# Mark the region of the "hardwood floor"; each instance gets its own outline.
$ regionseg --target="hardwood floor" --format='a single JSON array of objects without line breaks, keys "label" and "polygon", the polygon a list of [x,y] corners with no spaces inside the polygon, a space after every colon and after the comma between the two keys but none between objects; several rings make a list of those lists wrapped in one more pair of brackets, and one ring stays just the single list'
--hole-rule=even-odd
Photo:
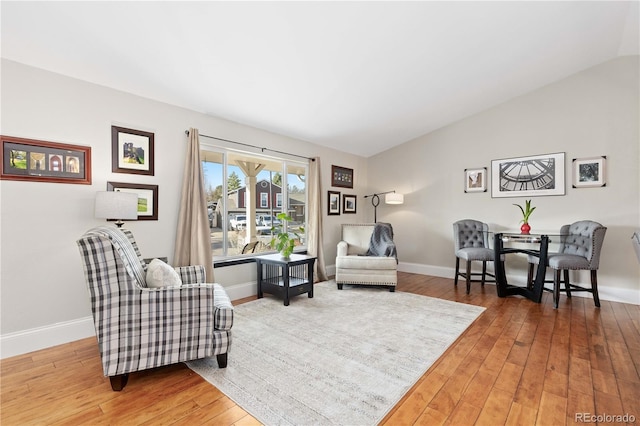
[{"label": "hardwood floor", "polygon": [[[635,425],[640,422],[640,306],[603,301],[599,310],[589,298],[561,296],[559,309],[553,309],[551,294],[545,292],[542,304],[536,304],[519,297],[497,298],[494,286],[473,284],[471,294],[467,297],[464,284],[454,287],[453,280],[399,272],[398,290],[487,307],[487,309],[425,374],[386,417],[382,424],[391,425],[449,424],[454,425],[558,425],[580,423],[579,415],[635,416]],[[251,425],[260,423],[199,376],[181,364],[131,374],[128,385],[122,392],[113,392],[107,379],[103,377],[97,346],[94,337],[1,361],[1,394],[0,419],[3,426],[40,424],[71,425],[85,424],[168,425],[214,424],[219,425]],[[597,424],[622,424],[614,418],[605,418]],[[247,298],[233,303],[244,303],[255,298]]]}]

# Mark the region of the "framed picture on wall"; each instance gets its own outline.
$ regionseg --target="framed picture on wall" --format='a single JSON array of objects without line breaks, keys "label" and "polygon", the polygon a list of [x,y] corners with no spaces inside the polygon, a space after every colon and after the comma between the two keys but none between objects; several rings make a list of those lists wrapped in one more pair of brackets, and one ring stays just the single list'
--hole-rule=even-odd
[{"label": "framed picture on wall", "polygon": [[601,187],[606,186],[605,175],[606,156],[602,156],[598,157],[585,158],[577,159],[573,159],[572,164],[573,188]]},{"label": "framed picture on wall", "polygon": [[112,171],[118,173],[137,174],[154,176],[154,133],[114,126],[112,126]]},{"label": "framed picture on wall", "polygon": [[491,165],[492,174],[491,179],[492,197],[496,198],[501,197],[542,196],[565,195],[565,152],[549,154],[494,160]]},{"label": "framed picture on wall", "polygon": [[7,136],[1,136],[0,163],[1,170],[0,178],[4,180],[32,181],[58,183],[85,184],[91,184],[91,147],[58,143]]},{"label": "framed picture on wall", "polygon": [[107,182],[107,190],[134,193],[138,195],[138,220],[158,220],[158,185],[135,184],[131,183]]},{"label": "framed picture on wall", "polygon": [[465,169],[465,184],[464,188],[465,193],[476,192],[487,192],[486,176],[487,178],[487,168],[486,168]]},{"label": "framed picture on wall", "polygon": [[328,215],[340,215],[340,192],[334,191],[328,191]]},{"label": "framed picture on wall", "polygon": [[332,165],[332,186],[336,187],[353,188],[353,169]]},{"label": "framed picture on wall", "polygon": [[356,212],[356,208],[357,196],[355,195],[343,195],[343,213],[346,214],[355,214]]}]

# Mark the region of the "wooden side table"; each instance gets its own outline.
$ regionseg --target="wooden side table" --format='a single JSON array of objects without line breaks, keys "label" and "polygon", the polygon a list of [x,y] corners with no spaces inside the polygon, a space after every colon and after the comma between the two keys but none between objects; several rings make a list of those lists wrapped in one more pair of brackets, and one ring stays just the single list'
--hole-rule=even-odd
[{"label": "wooden side table", "polygon": [[262,298],[264,293],[273,294],[283,298],[285,307],[289,305],[290,297],[301,294],[308,293],[308,298],[313,298],[313,267],[316,257],[306,255],[292,254],[287,260],[279,254],[256,256],[257,273],[258,298]]}]

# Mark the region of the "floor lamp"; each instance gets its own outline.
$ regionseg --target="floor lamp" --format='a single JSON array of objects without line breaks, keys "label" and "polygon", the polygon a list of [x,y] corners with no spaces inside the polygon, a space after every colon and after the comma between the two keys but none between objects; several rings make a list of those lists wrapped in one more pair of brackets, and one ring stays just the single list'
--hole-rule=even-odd
[{"label": "floor lamp", "polygon": [[404,198],[402,194],[399,194],[394,190],[388,191],[364,196],[365,199],[371,197],[372,204],[374,208],[374,223],[378,222],[377,221],[377,207],[380,202],[379,195],[385,195],[385,203],[388,204],[395,205],[399,204],[403,204]]}]

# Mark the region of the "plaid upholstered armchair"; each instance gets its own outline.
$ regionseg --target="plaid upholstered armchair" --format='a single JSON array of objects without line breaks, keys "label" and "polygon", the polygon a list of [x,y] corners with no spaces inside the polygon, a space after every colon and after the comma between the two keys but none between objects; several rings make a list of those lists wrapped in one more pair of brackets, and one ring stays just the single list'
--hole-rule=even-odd
[{"label": "plaid upholstered armchair", "polygon": [[219,367],[225,369],[231,340],[231,329],[233,321],[233,307],[222,285],[204,283],[205,274],[203,266],[191,266],[175,268],[179,279],[170,286],[153,288],[147,285],[147,268],[130,231],[113,227],[102,226],[90,230],[77,241],[83,262],[85,276],[91,296],[91,305],[104,375],[109,377],[113,391],[119,391],[127,384],[128,373],[216,355]]}]

